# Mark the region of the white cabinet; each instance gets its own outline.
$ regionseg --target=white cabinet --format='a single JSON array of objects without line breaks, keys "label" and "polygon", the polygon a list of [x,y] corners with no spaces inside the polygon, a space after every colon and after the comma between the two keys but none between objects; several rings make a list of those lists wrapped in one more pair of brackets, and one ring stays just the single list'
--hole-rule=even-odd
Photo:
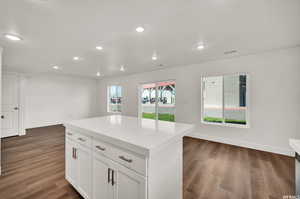
[{"label": "white cabinet", "polygon": [[89,199],[93,197],[91,197],[92,187],[92,155],[91,150],[87,148],[80,145],[78,145],[77,149],[76,147],[76,152],[78,177],[77,181],[78,183],[78,190],[84,198]]},{"label": "white cabinet", "polygon": [[66,159],[66,168],[65,172],[66,178],[74,187],[76,187],[77,179],[77,173],[78,175],[77,169],[77,165],[75,155],[75,143],[69,140],[66,140],[66,155],[65,153]]},{"label": "white cabinet", "polygon": [[93,158],[93,198],[96,199],[146,199],[146,178],[129,169],[128,169],[123,166],[116,163],[108,158],[101,155],[95,154]]},{"label": "white cabinet", "polygon": [[111,165],[108,159],[99,155],[95,155],[93,159],[93,198],[96,199],[113,199],[112,196],[113,192],[113,188],[111,184],[111,176],[112,174]]},{"label": "white cabinet", "polygon": [[114,199],[145,199],[147,198],[146,191],[146,178],[122,166],[118,166],[117,165],[115,174],[116,182],[114,192]]},{"label": "white cabinet", "polygon": [[91,199],[92,187],[92,154],[91,150],[87,147],[83,146],[75,141],[68,138],[66,140],[65,152],[66,168],[65,175],[66,179],[70,182],[85,199]]},{"label": "white cabinet", "polygon": [[66,135],[66,178],[81,195],[86,199],[148,199],[147,192],[147,161],[146,157],[112,145],[74,131],[67,130]]}]

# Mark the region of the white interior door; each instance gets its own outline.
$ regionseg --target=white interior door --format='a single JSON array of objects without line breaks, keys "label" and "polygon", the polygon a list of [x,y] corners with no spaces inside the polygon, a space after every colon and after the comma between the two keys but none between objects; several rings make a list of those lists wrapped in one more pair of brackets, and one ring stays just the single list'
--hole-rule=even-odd
[{"label": "white interior door", "polygon": [[18,77],[17,75],[9,74],[4,74],[2,77],[2,110],[1,119],[2,127],[1,125],[2,131],[2,138],[4,137],[8,137],[18,135],[19,114],[18,113],[19,108],[18,83]]}]

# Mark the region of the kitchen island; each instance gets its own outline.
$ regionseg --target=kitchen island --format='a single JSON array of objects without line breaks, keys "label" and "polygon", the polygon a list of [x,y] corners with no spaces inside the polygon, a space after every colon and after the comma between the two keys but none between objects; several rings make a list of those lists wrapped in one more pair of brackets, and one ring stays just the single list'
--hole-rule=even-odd
[{"label": "kitchen island", "polygon": [[182,199],[183,163],[183,136],[192,131],[193,125],[187,124],[159,121],[116,115],[111,116],[98,117],[72,121],[64,123],[66,130],[66,178],[81,195],[86,199]]}]

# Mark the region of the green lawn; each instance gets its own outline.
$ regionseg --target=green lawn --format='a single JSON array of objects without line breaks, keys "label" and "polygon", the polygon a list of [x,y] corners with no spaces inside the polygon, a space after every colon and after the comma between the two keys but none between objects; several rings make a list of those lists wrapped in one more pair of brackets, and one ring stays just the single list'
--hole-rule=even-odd
[{"label": "green lawn", "polygon": [[210,117],[206,117],[205,116],[204,121],[209,122],[222,123],[223,121],[223,119],[221,118]]},{"label": "green lawn", "polygon": [[[223,119],[222,118],[206,117],[205,116],[204,121],[209,122],[222,123],[223,121]],[[225,118],[225,123],[240,124],[246,124],[246,121],[244,120],[226,119]]]},{"label": "green lawn", "polygon": [[[158,119],[164,121],[170,121],[174,122],[175,120],[175,115],[171,114],[158,114]],[[142,116],[144,118],[151,119],[155,119],[155,113],[143,113]]]}]

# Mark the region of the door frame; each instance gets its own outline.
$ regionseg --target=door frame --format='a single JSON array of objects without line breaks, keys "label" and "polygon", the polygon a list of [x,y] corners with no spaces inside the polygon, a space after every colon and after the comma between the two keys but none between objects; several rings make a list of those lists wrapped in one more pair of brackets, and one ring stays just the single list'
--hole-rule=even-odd
[{"label": "door frame", "polygon": [[[3,81],[3,76],[8,75],[16,76],[17,77],[18,93],[18,105],[19,109],[18,114],[18,134],[19,136],[26,135],[25,124],[24,126],[25,116],[25,95],[26,78],[24,74],[22,74],[14,72],[8,72],[4,71],[2,74],[2,79]],[[2,107],[2,104],[1,105]],[[2,138],[2,135],[1,136]]]}]

